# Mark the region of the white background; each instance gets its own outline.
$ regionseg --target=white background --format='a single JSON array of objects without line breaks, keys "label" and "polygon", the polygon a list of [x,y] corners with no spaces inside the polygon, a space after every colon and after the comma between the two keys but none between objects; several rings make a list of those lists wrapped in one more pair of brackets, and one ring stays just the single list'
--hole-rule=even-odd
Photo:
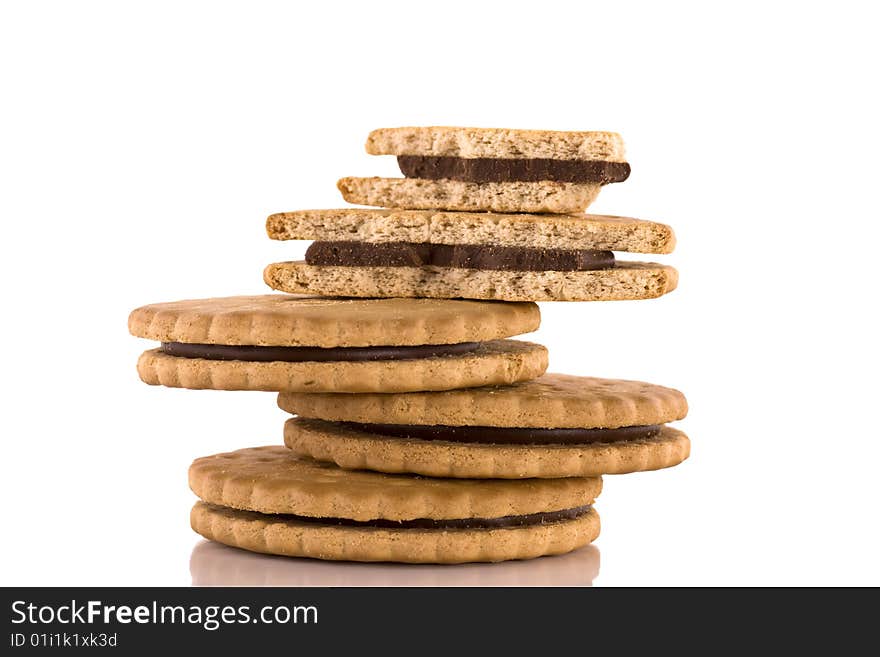
[{"label": "white background", "polygon": [[[878,563],[878,270],[876,30],[865,4],[837,2],[829,12],[808,3],[737,3],[728,11],[707,4],[543,3],[416,3],[6,2],[0,11],[0,204],[2,212],[2,528],[0,583],[120,585],[266,581],[292,583],[585,582],[601,553],[597,585],[880,584]],[[395,175],[394,159],[366,156],[363,141],[373,127],[436,124],[620,131],[634,170],[628,182],[607,187],[590,210],[670,222],[680,239],[675,254],[660,257],[682,273],[679,290],[656,301],[542,305],[543,327],[532,338],[551,348],[551,370],[652,381],[684,390],[692,412],[679,426],[693,438],[693,458],[677,469],[608,479],[598,506],[604,526],[595,551],[555,564],[455,569],[381,568],[273,560],[206,548],[189,529],[186,470],[193,457],[251,445],[279,443],[284,416],[269,393],[199,392],[146,387],[135,376],[136,357],[150,344],[127,335],[127,312],[143,303],[266,291],[260,273],[268,262],[300,256],[305,244],[267,240],[263,220],[272,211],[342,206],[334,181],[345,175]]]}]

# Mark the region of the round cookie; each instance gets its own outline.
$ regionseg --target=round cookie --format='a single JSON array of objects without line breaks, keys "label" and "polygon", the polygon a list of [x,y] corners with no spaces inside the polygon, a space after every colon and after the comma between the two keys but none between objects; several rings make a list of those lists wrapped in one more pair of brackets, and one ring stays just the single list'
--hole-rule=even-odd
[{"label": "round cookie", "polygon": [[598,537],[600,529],[599,515],[593,509],[573,520],[506,529],[459,529],[446,531],[409,529],[355,528],[299,522],[288,517],[258,514],[214,506],[199,502],[191,510],[191,527],[204,538],[258,553],[342,561],[458,564],[473,562],[494,562],[525,559],[567,553],[590,543]]},{"label": "round cookie", "polygon": [[688,405],[683,394],[675,389],[638,381],[598,378],[552,373],[527,382],[501,387],[486,387],[477,389],[389,395],[377,394],[350,396],[327,394],[284,393],[279,395],[278,404],[284,410],[305,417],[327,420],[371,423],[467,426],[553,428],[611,428],[658,424],[685,418]]},{"label": "round cookie", "polygon": [[358,299],[312,297],[278,294],[235,296],[150,304],[132,311],[129,317],[129,330],[133,335],[163,342],[177,341],[189,343],[324,347],[410,346],[492,340],[534,331],[540,325],[540,312],[535,304],[478,303],[458,300]]},{"label": "round cookie", "polygon": [[392,473],[404,472],[440,477],[517,479],[591,476],[659,469],[676,465],[688,457],[691,443],[683,432],[663,425],[686,416],[688,403],[678,390],[641,382],[548,374],[532,381],[507,386],[439,392],[356,396],[281,394],[278,401],[280,408],[299,415],[285,424],[285,444],[297,454],[332,462],[344,468],[360,468]]},{"label": "round cookie", "polygon": [[537,329],[541,319],[536,304],[509,304],[451,300],[413,299],[335,299],[281,295],[264,295],[193,300],[146,305],[130,313],[129,330],[133,335],[162,342],[161,348],[149,350],[139,358],[138,373],[148,383],[196,389],[341,392],[399,392],[437,390],[515,382],[539,376],[547,367],[547,351],[542,345],[500,338]]},{"label": "round cookie", "polygon": [[616,444],[598,443],[579,445],[545,444],[506,445],[500,444],[464,444],[439,440],[426,440],[391,437],[350,428],[336,423],[292,417],[285,423],[284,434],[285,443],[294,453],[333,463],[342,468],[393,473],[411,473],[433,477],[488,478],[504,479],[541,478],[619,474],[660,469],[677,464],[686,459],[689,453],[689,441],[681,431],[664,426],[657,435],[635,441],[623,441]]},{"label": "round cookie", "polygon": [[253,551],[336,560],[454,563],[528,558],[566,552],[592,541],[599,533],[598,517],[590,506],[601,490],[601,479],[593,478],[524,481],[436,479],[341,470],[330,465],[299,459],[284,447],[252,448],[196,459],[189,470],[190,487],[203,500],[194,507],[191,516],[193,529],[207,538]]}]

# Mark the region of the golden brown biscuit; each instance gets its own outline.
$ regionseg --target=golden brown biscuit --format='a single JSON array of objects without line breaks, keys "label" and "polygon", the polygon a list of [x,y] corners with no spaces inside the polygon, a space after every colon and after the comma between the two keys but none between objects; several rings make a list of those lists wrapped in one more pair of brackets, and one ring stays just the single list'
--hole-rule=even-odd
[{"label": "golden brown biscuit", "polygon": [[138,360],[137,369],[142,380],[147,384],[192,389],[367,393],[372,392],[406,392],[416,390],[446,390],[495,384],[499,381],[525,381],[539,376],[547,369],[548,357],[546,348],[534,343],[516,340],[498,340],[480,343],[473,351],[461,354],[401,360],[306,362],[256,362],[175,357],[154,349],[144,352]]},{"label": "golden brown biscuit", "polygon": [[278,405],[284,410],[304,417],[334,421],[373,423],[468,426],[553,428],[612,428],[666,423],[684,418],[687,413],[687,403],[683,394],[677,390],[645,382],[588,377],[551,373],[531,381],[507,386],[497,386],[432,393],[384,394],[356,395],[283,393],[278,396]]},{"label": "golden brown biscuit", "polygon": [[538,479],[524,481],[439,479],[349,471],[297,457],[283,447],[258,447],[196,459],[190,468],[189,479],[192,490],[203,500],[192,509],[192,528],[207,538],[254,551],[329,559],[453,563],[527,558],[570,551],[593,540],[598,533],[598,518],[590,506],[601,490],[600,478]]},{"label": "golden brown biscuit", "polygon": [[285,443],[297,454],[335,463],[341,467],[448,477],[481,478],[563,477],[634,472],[675,466],[689,456],[690,442],[683,432],[663,425],[687,416],[687,401],[678,390],[641,382],[550,374],[519,384],[430,393],[342,395],[285,393],[278,396],[279,407],[298,416],[285,425]]},{"label": "golden brown biscuit", "polygon": [[223,297],[150,304],[136,309],[129,315],[129,330],[135,336],[163,342],[175,342],[240,345],[335,347],[400,346],[456,343],[500,339],[536,330],[540,323],[540,312],[535,304],[484,303],[458,300],[328,298],[279,294]]},{"label": "golden brown biscuit", "polygon": [[600,529],[599,515],[593,509],[573,520],[502,529],[459,529],[442,531],[434,530],[352,527],[307,523],[286,517],[261,514],[215,506],[199,502],[191,510],[192,529],[209,540],[260,553],[341,561],[457,564],[472,562],[494,562],[525,559],[566,553],[588,544],[598,537]]},{"label": "golden brown biscuit", "polygon": [[589,505],[601,491],[601,478],[538,479],[519,481],[427,478],[343,470],[331,465],[297,457],[282,445],[249,448],[197,458],[189,468],[189,483],[193,492],[205,502],[238,509],[273,514],[288,514],[316,518],[340,518],[353,521],[387,520],[404,521],[421,519],[448,520],[475,518],[497,518],[559,511]]},{"label": "golden brown biscuit", "polygon": [[607,443],[571,444],[529,444],[469,443],[384,436],[336,423],[297,417],[287,420],[284,429],[285,444],[297,455],[334,463],[341,468],[392,473],[409,473],[433,477],[453,477],[483,479],[555,478],[622,474],[666,468],[679,464],[689,456],[690,443],[684,432],[665,426],[656,435],[645,438]]},{"label": "golden brown biscuit", "polygon": [[402,392],[418,390],[440,390],[526,380],[542,374],[547,365],[546,349],[538,344],[496,338],[536,329],[541,318],[535,304],[480,303],[458,300],[404,299],[334,299],[278,295],[193,300],[147,305],[130,313],[129,330],[138,336],[162,341],[162,347],[146,351],[138,361],[138,373],[145,383],[196,389],[346,392]]}]

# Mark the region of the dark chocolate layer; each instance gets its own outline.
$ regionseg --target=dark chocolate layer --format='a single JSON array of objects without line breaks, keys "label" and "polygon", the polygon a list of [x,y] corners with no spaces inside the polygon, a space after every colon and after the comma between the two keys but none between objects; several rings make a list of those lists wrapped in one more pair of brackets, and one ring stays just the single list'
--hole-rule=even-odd
[{"label": "dark chocolate layer", "polygon": [[342,518],[316,518],[287,514],[271,515],[272,518],[328,525],[379,528],[402,529],[486,529],[530,526],[575,519],[590,512],[591,504],[578,507],[550,512],[507,516],[496,518],[443,519],[439,520],[424,518],[400,521],[381,519],[358,521]]},{"label": "dark chocolate layer", "polygon": [[290,362],[371,361],[421,359],[470,353],[476,350],[481,343],[475,342],[441,345],[395,346],[351,347],[322,348],[316,347],[293,347],[195,344],[169,342],[161,344],[161,351],[169,355],[186,358],[200,358],[214,360],[236,360],[256,362],[285,361]]},{"label": "dark chocolate layer", "polygon": [[483,245],[448,245],[400,242],[376,243],[349,241],[316,241],[308,247],[305,258],[307,264],[321,266],[415,267],[428,266],[488,270],[515,271],[581,271],[613,268],[615,260],[612,251],[550,249]]},{"label": "dark chocolate layer", "polygon": [[661,425],[628,426],[630,427],[585,429],[575,428],[517,428],[473,426],[415,425],[385,424],[368,424],[349,422],[339,422],[342,426],[364,432],[386,436],[426,440],[438,440],[461,443],[500,444],[574,444],[607,443],[638,440],[656,436],[660,431]]},{"label": "dark chocolate layer", "polygon": [[546,181],[607,184],[625,181],[630,173],[630,163],[590,160],[478,158],[461,158],[446,156],[423,156],[401,155],[397,158],[401,171],[407,178],[446,179],[477,183],[494,182],[529,182]]}]

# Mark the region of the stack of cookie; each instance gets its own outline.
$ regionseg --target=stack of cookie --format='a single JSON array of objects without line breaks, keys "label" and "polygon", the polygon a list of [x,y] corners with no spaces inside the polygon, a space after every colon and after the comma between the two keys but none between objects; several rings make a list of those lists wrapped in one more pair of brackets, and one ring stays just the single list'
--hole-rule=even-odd
[{"label": "stack of cookie", "polygon": [[290,293],[371,297],[417,297],[487,299],[509,301],[575,301],[648,299],[673,291],[677,283],[677,270],[661,264],[615,260],[613,251],[666,254],[674,248],[674,234],[668,225],[628,218],[582,214],[604,184],[625,180],[630,170],[619,134],[604,132],[565,132],[452,128],[400,128],[373,131],[366,142],[368,153],[396,155],[405,178],[344,178],[337,184],[347,202],[385,207],[381,209],[308,210],[270,215],[266,232],[275,240],[314,239],[303,262],[272,263],[264,272],[265,282],[274,289]]},{"label": "stack of cookie", "polygon": [[547,350],[538,344],[508,338],[535,330],[541,321],[536,301],[647,299],[673,290],[678,276],[673,268],[660,264],[616,261],[613,252],[670,253],[675,243],[670,227],[642,220],[582,214],[602,185],[624,180],[630,172],[617,134],[450,128],[406,128],[374,131],[366,142],[369,153],[397,155],[404,179],[344,178],[338,184],[346,200],[384,208],[297,211],[269,216],[266,229],[273,239],[312,239],[305,261],[272,264],[263,273],[268,285],[286,294],[210,299],[148,305],[134,311],[128,320],[131,333],[163,343],[140,356],[138,371],[145,382],[176,387],[277,391],[279,407],[295,415],[284,424],[284,447],[258,447],[197,459],[190,468],[190,486],[201,499],[190,513],[193,528],[207,538],[253,551],[339,560],[455,563],[529,558],[570,551],[597,538],[600,523],[592,504],[601,489],[600,476],[669,467],[687,458],[690,444],[683,432],[665,425],[686,416],[687,402],[677,390],[639,382],[546,374]]}]

